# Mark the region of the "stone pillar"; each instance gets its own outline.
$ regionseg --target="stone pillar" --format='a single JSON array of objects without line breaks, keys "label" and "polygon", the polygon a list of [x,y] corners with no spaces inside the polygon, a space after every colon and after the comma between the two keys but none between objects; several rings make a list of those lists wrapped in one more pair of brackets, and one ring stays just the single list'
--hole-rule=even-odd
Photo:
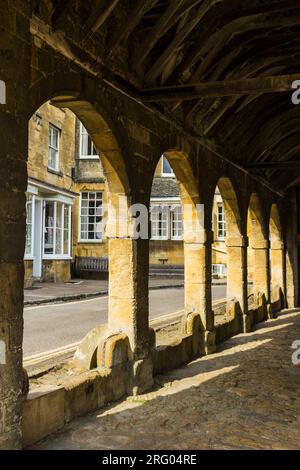
[{"label": "stone pillar", "polygon": [[[149,328],[148,278],[149,274],[149,239],[133,237],[130,221],[124,214],[124,219],[118,217],[117,224],[124,224],[122,229],[113,234],[110,225],[109,234],[109,296],[108,319],[108,334],[124,333],[128,336],[130,345],[132,364],[132,377],[128,386],[128,393],[137,394],[144,392],[152,386],[153,382],[151,351],[153,344],[153,336]],[[145,223],[148,224],[148,214]]]},{"label": "stone pillar", "polygon": [[259,294],[264,294],[267,304],[270,300],[270,272],[269,253],[270,244],[268,240],[255,240],[255,238],[252,242],[251,247],[253,255],[253,289],[254,297],[257,301]]},{"label": "stone pillar", "polygon": [[30,70],[30,44],[29,23],[27,18],[29,6],[29,2],[21,2],[15,9],[15,3],[4,0],[1,4],[0,27],[0,79],[5,85],[5,91],[2,85],[0,104],[0,244],[0,449],[19,449],[22,443],[21,424],[23,393],[22,347],[23,325],[23,285],[24,271],[23,262],[25,243],[25,194],[27,183],[27,172],[26,161],[28,150],[28,131],[27,110]]},{"label": "stone pillar", "polygon": [[279,301],[279,291],[284,295],[284,257],[285,249],[284,244],[280,241],[275,241],[271,243],[271,301]]},{"label": "stone pillar", "polygon": [[289,210],[288,223],[285,224],[286,228],[286,290],[285,294],[287,306],[289,308],[296,308],[299,304],[299,278],[298,255],[298,247],[300,242],[300,238],[298,230],[299,216],[297,208],[297,192],[293,187],[290,191],[288,202],[289,206]]},{"label": "stone pillar", "polygon": [[136,240],[129,238],[109,238],[109,301],[108,324],[110,330],[117,331],[122,331],[128,335],[130,342],[131,348],[136,358],[143,357],[149,350],[149,316],[148,293],[149,251],[149,245],[148,240]]},{"label": "stone pillar", "polygon": [[250,327],[247,316],[248,307],[247,296],[248,289],[247,282],[247,254],[248,238],[243,236],[229,237],[226,238],[227,260],[227,301],[230,302],[234,300],[238,302],[243,319],[243,326],[244,332],[250,331]]},{"label": "stone pillar", "polygon": [[201,320],[201,327],[204,333],[204,343],[203,345],[205,353],[211,353],[215,351],[214,328],[214,316],[212,308],[211,280],[212,278],[211,254],[212,240],[212,232],[208,230],[203,231],[199,239],[192,241],[187,237],[185,237],[184,248],[185,278],[185,311],[186,315],[193,313],[199,313]]}]

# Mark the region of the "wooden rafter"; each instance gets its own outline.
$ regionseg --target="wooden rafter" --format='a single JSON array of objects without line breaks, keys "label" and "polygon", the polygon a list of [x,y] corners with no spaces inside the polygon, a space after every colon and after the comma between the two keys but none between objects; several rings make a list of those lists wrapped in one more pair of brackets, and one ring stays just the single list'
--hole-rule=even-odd
[{"label": "wooden rafter", "polygon": [[163,34],[173,25],[177,23],[180,19],[182,15],[188,13],[189,10],[199,3],[200,0],[195,0],[188,4],[187,4],[186,0],[172,0],[169,4],[166,10],[162,15],[157,22],[154,27],[139,47],[137,48],[133,62],[133,67],[136,68],[142,63],[154,46]]},{"label": "wooden rafter", "polygon": [[145,83],[152,83],[159,76],[170,57],[177,49],[183,42],[187,37],[196,27],[201,21],[209,10],[215,5],[222,2],[224,0],[205,0],[201,4],[198,10],[192,20],[184,26],[182,30],[178,32],[169,45],[163,52],[153,65],[146,75],[144,79]]},{"label": "wooden rafter", "polygon": [[292,83],[297,80],[300,80],[300,72],[299,74],[253,78],[254,79],[228,80],[195,84],[156,88],[143,90],[142,95],[144,102],[164,102],[182,100],[180,101],[193,100],[200,98],[245,95],[272,93],[292,92]]},{"label": "wooden rafter", "polygon": [[120,0],[105,0],[98,3],[98,4],[91,13],[84,25],[84,28],[87,33],[83,41],[84,45],[95,33],[103,24],[107,19],[116,7]]},{"label": "wooden rafter", "polygon": [[139,0],[133,10],[129,12],[129,14],[125,21],[120,26],[117,30],[113,37],[112,41],[110,45],[110,52],[112,53],[115,49],[121,42],[126,40],[142,19],[143,15],[153,7],[159,0]]}]

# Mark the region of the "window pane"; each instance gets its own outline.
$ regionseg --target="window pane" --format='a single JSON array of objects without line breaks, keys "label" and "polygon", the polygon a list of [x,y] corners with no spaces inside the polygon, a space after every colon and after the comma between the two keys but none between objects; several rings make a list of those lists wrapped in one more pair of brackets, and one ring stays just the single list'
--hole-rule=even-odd
[{"label": "window pane", "polygon": [[81,225],[80,236],[81,240],[102,240],[102,216],[103,212],[102,205],[102,193],[98,192],[84,192],[82,194],[80,220],[80,227]]},{"label": "window pane", "polygon": [[172,238],[177,239],[181,239],[183,230],[182,223],[182,210],[181,206],[176,206],[174,207],[173,207],[171,212],[172,230]]},{"label": "window pane", "polygon": [[64,206],[64,224],[63,243],[63,254],[66,255],[70,255],[69,250],[69,244],[71,232],[71,229],[69,221],[70,207],[71,206],[65,205]]},{"label": "window pane", "polygon": [[49,168],[56,170],[58,170],[59,150],[59,137],[60,133],[59,129],[55,128],[54,126],[50,125],[49,128],[49,139],[48,160],[48,164]]},{"label": "window pane", "polygon": [[56,205],[56,227],[55,254],[60,255],[58,254],[62,254],[62,237],[63,233],[62,226],[62,204],[58,202]]},{"label": "window pane", "polygon": [[218,214],[217,218],[218,226],[218,238],[222,239],[226,237],[226,223],[224,206],[222,205],[218,205]]},{"label": "window pane", "polygon": [[172,175],[174,174],[172,169],[166,157],[163,156],[163,174],[168,174]]},{"label": "window pane", "polygon": [[91,138],[84,126],[80,123],[80,134],[81,138],[80,155],[82,157],[90,157],[97,156],[97,153],[95,147]]},{"label": "window pane", "polygon": [[54,202],[52,201],[47,201],[45,207],[45,224],[44,245],[44,250],[45,254],[54,254]]},{"label": "window pane", "polygon": [[32,232],[33,228],[32,213],[32,197],[28,195],[27,199],[26,208],[26,241],[25,254],[27,255],[31,255],[32,253]]}]

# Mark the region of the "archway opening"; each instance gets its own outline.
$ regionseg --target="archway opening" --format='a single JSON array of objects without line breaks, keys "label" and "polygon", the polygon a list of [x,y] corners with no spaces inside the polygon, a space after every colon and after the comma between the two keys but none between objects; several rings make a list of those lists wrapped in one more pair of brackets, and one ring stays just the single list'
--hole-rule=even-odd
[{"label": "archway opening", "polygon": [[213,235],[212,244],[212,286],[211,284],[213,308],[215,319],[215,324],[224,320],[224,317],[226,312],[227,268],[227,252],[226,247],[227,225],[224,201],[223,200],[219,187],[216,186],[212,204],[212,231]]},{"label": "archway opening", "polygon": [[269,290],[270,286],[269,275],[269,245],[266,234],[266,228],[264,222],[261,204],[257,194],[253,193],[250,198],[249,203],[247,217],[247,235],[248,239],[247,260],[248,284],[248,307],[256,307],[260,305],[262,301],[267,302],[269,301]]},{"label": "archway opening", "polygon": [[[87,102],[69,102],[58,96],[40,106],[29,121],[29,136],[26,238],[24,262],[25,266],[25,302],[49,302],[49,305],[31,306],[25,307],[24,358],[51,350],[69,348],[72,356],[78,342],[95,326],[107,323],[109,304],[107,296],[84,301],[82,298],[110,291],[113,299],[116,290],[109,289],[108,281],[110,242],[110,233],[118,219],[120,197],[126,210],[130,204],[129,187],[125,163],[114,133],[96,109]],[[72,297],[73,303],[55,304],[55,300],[69,301]]]},{"label": "archway opening", "polygon": [[224,212],[226,223],[226,260],[227,286],[226,290],[227,304],[229,306],[234,302],[238,302],[239,307],[242,312],[246,311],[245,298],[246,281],[245,264],[245,241],[242,235],[242,232],[240,210],[236,193],[231,180],[227,177],[222,177],[218,180],[217,184],[224,207]]},{"label": "archway opening", "polygon": [[278,206],[274,203],[271,208],[270,213],[269,225],[270,247],[270,264],[271,286],[271,302],[274,303],[278,302],[282,303],[284,296],[284,263],[283,256],[284,258],[283,235],[282,228]]},{"label": "archway opening", "polygon": [[[156,334],[156,344],[165,344],[181,333],[178,321],[184,312],[184,253],[183,214],[182,201],[179,183],[167,154],[163,154],[156,167],[152,184],[150,204],[150,217],[149,276],[149,306],[150,320],[160,317],[163,323],[163,317],[167,315],[174,316],[175,327],[169,330],[159,329]],[[154,290],[153,287],[162,287]]]}]

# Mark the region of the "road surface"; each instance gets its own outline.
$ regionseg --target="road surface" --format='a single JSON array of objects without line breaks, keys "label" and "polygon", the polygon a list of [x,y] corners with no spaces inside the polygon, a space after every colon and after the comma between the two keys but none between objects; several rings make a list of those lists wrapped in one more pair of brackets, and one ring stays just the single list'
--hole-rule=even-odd
[{"label": "road surface", "polygon": [[[24,358],[29,356],[69,345],[80,341],[93,327],[107,322],[107,312],[108,296],[85,300],[58,304],[51,304],[24,308]],[[149,292],[150,300],[150,318],[153,319],[160,316],[183,310],[184,288],[171,288],[165,289],[153,290]],[[226,295],[226,286],[213,286],[213,300],[223,299]]]}]

